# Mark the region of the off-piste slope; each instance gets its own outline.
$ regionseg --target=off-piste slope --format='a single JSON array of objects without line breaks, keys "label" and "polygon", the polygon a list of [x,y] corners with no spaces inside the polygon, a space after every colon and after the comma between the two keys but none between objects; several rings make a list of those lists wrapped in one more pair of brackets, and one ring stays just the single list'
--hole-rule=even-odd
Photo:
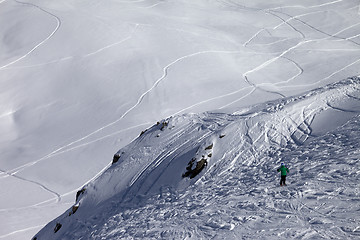
[{"label": "off-piste slope", "polygon": [[[238,108],[296,95],[359,74],[360,18],[358,0],[128,0],[65,0],[59,1],[37,0],[0,0],[0,188],[6,193],[0,195],[0,239],[28,239],[48,222],[72,206],[74,193],[106,168],[114,152],[130,143],[141,131],[159,120],[182,113],[198,113],[231,107]],[[332,120],[332,110],[313,121],[313,134],[318,135],[326,131],[319,124],[327,117]],[[212,167],[213,156],[208,162],[207,168]],[[128,196],[139,187],[135,184]],[[183,173],[193,177],[194,172]],[[190,145],[184,145],[177,153]],[[326,128],[338,124],[334,122]],[[150,165],[144,173],[154,166]]]},{"label": "off-piste slope", "polygon": [[[359,139],[360,79],[355,77],[296,96],[269,102],[244,109],[232,110],[227,113],[213,112],[175,116],[162,121],[145,131],[135,140],[116,154],[112,166],[96,179],[85,186],[78,192],[74,206],[49,224],[35,236],[39,239],[74,239],[171,238],[217,238],[236,239],[240,237],[259,238],[287,238],[291,237],[306,238],[349,238],[360,235],[357,210],[360,197],[356,186],[360,180],[358,152]],[[279,187],[276,168],[282,160],[291,168],[287,187]],[[322,124],[334,129],[326,134],[313,135]],[[333,122],[323,120],[323,115],[332,115]]]}]

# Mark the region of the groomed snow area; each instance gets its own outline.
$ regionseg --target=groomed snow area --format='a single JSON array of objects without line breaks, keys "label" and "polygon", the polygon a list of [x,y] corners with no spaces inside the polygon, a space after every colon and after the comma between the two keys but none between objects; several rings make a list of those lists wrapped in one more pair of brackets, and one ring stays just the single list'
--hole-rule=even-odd
[{"label": "groomed snow area", "polygon": [[[253,239],[322,238],[351,239],[359,237],[359,147],[360,75],[360,12],[358,0],[307,0],[279,1],[241,0],[136,0],[130,1],[61,0],[0,0],[0,190],[0,239],[28,239],[36,234],[37,239],[117,239],[126,238]],[[195,178],[182,177],[191,158],[199,159],[207,157],[207,166]],[[290,169],[287,188],[279,188],[276,169],[283,160]],[[117,163],[110,164],[115,152],[121,156]],[[85,190],[74,203],[75,195],[84,185]],[[69,216],[74,204],[78,209]],[[62,227],[53,233],[58,222]]]}]

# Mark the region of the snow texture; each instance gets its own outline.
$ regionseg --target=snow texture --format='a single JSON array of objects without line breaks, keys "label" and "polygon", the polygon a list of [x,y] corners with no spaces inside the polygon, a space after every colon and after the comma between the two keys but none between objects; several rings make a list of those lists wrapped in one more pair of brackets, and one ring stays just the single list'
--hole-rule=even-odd
[{"label": "snow texture", "polygon": [[[358,144],[359,126],[360,12],[358,0],[296,0],[292,1],[184,0],[74,1],[14,0],[0,0],[0,185],[3,193],[0,197],[0,239],[28,239],[35,235],[39,239],[127,239],[131,238],[224,239],[350,239],[359,238],[359,177]],[[281,161],[285,161],[290,170],[287,187],[280,188],[276,169]],[[111,160],[115,152],[120,159],[112,165]]]},{"label": "snow texture", "polygon": [[[103,239],[152,238],[198,239],[219,238],[231,239],[256,238],[267,239],[310,238],[326,239],[333,238],[349,239],[360,235],[358,210],[359,192],[359,118],[355,117],[342,126],[317,137],[311,135],[311,126],[317,117],[328,111],[348,112],[345,108],[360,88],[360,79],[353,78],[297,96],[269,102],[230,114],[220,113],[187,114],[166,119],[166,128],[162,122],[150,128],[130,144],[119,151],[119,160],[92,182],[85,186],[75,205],[80,208],[72,215],[70,209],[52,222],[37,235],[39,239]],[[200,174],[192,179],[181,177],[189,160],[206,157],[209,163]],[[291,171],[287,187],[280,187],[275,169],[284,161]],[[53,229],[56,223],[62,223],[62,228],[55,234]],[[355,99],[357,106],[350,111],[360,110],[359,100]]]}]

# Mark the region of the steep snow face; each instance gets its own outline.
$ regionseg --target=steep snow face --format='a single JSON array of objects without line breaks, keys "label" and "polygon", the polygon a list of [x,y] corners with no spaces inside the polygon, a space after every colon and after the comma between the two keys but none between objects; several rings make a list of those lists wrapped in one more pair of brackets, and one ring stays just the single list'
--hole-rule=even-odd
[{"label": "steep snow face", "polygon": [[[76,211],[72,208],[50,223],[36,235],[37,239],[75,239],[81,237],[88,239],[115,239],[139,237],[150,238],[190,238],[195,239],[211,237],[237,239],[242,237],[263,238],[283,238],[296,237],[339,238],[357,236],[360,232],[357,224],[360,219],[357,213],[359,193],[356,187],[360,179],[358,142],[360,101],[360,78],[353,78],[293,97],[275,101],[236,111],[231,114],[221,113],[187,114],[169,118],[145,131],[137,139],[117,153],[120,159],[95,180],[84,187],[75,204]],[[343,127],[331,131],[327,135],[316,137],[311,133],[318,130],[317,119],[330,112],[340,121],[344,121],[343,115],[349,114],[346,119],[356,117]],[[289,187],[277,187],[276,167],[283,160],[290,169]],[[191,169],[204,159],[207,163],[197,175],[190,178],[184,175],[192,159],[194,163]],[[54,233],[55,224],[61,224],[61,228]]]},{"label": "steep snow face", "polygon": [[[295,0],[291,1],[261,0],[117,0],[64,0],[60,1],[38,0],[0,0],[0,188],[6,193],[0,195],[0,238],[27,239],[51,220],[73,204],[73,196],[79,189],[106,169],[114,153],[131,142],[143,130],[161,119],[185,113],[200,113],[206,111],[233,112],[226,109],[235,109],[300,94],[352,76],[359,76],[360,17],[358,0]],[[342,120],[330,110],[313,120],[313,134],[319,135],[343,123],[348,117],[346,113]],[[300,143],[303,134],[299,133]]]}]

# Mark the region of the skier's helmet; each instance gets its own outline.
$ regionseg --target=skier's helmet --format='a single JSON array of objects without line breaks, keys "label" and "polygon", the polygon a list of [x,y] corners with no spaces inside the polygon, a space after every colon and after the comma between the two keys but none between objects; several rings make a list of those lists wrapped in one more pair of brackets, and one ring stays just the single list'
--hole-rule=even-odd
[{"label": "skier's helmet", "polygon": [[284,163],[282,161],[281,166],[284,166]]}]

